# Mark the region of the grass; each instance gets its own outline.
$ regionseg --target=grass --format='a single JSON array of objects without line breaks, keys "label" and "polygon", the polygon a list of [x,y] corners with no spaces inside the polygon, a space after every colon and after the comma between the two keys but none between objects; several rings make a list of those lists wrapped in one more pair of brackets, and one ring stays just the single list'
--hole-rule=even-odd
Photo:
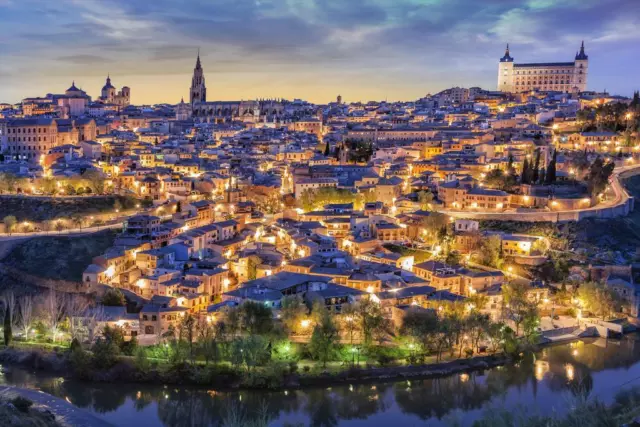
[{"label": "grass", "polygon": [[110,229],[93,234],[80,236],[55,236],[37,237],[21,242],[14,246],[2,260],[3,264],[31,275],[48,279],[74,281],[81,281],[84,269],[91,263],[93,258],[102,254],[113,245],[116,233]]}]

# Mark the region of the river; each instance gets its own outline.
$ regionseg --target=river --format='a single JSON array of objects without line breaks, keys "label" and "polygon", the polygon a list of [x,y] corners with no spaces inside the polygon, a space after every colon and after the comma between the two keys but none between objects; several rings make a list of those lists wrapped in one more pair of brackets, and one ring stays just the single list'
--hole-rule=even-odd
[{"label": "river", "polygon": [[593,339],[545,348],[537,354],[526,357],[517,365],[500,367],[477,373],[456,375],[437,379],[404,381],[395,383],[355,384],[336,387],[272,392],[247,391],[237,392],[218,392],[200,388],[148,385],[93,384],[64,380],[7,366],[2,369],[0,383],[39,389],[68,401],[117,426],[153,427],[158,426],[217,426],[234,408],[236,413],[255,414],[260,411],[269,417],[271,426],[435,426],[449,426],[453,420],[462,426],[469,426],[491,408],[503,408],[530,413],[563,413],[578,393],[586,392],[608,403],[618,391],[640,384],[640,336],[628,336],[620,340]]}]

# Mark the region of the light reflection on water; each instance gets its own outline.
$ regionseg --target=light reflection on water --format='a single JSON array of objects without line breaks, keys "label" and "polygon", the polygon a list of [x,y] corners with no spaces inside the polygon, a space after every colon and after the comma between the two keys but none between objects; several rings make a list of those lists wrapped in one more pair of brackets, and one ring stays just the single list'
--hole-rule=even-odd
[{"label": "light reflection on water", "polygon": [[266,392],[220,392],[212,390],[170,386],[91,384],[63,380],[8,367],[0,378],[0,382],[37,388],[63,398],[118,426],[218,426],[232,406],[245,413],[254,413],[262,408],[273,426],[291,425],[330,426],[386,426],[401,422],[403,427],[417,425],[445,426],[454,419],[462,425],[469,425],[488,408],[501,407],[545,413],[563,413],[575,396],[585,393],[608,401],[623,384],[627,387],[640,384],[624,384],[633,378],[640,377],[640,342],[628,337],[619,341],[591,340],[546,348],[537,354],[527,356],[516,366],[506,366],[479,373],[459,374],[444,378],[372,384],[348,384],[323,388]]}]

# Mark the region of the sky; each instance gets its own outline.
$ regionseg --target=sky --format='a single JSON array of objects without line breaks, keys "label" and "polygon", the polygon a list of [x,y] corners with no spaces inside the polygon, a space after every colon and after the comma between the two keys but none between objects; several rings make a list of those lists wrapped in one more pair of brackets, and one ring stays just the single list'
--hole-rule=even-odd
[{"label": "sky", "polygon": [[54,0],[0,0],[0,102],[19,102],[22,98],[64,92],[72,82],[96,98],[109,72],[115,87],[130,86],[133,104],[175,103],[188,94],[198,48],[206,78],[208,100],[233,100],[263,98],[299,98],[318,103],[332,102],[339,93],[346,102],[370,100],[413,100],[452,86],[496,88],[498,60],[509,42],[515,62],[572,61],[583,39],[590,59],[588,89],[630,96],[640,85],[640,0]]}]

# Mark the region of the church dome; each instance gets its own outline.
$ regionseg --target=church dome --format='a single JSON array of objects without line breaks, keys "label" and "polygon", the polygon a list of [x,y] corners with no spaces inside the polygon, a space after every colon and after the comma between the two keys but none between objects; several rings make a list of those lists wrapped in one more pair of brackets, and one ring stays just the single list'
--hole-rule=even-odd
[{"label": "church dome", "polygon": [[102,89],[103,91],[111,89],[115,89],[115,88],[111,83],[110,77],[107,77],[106,83],[103,87]]}]

